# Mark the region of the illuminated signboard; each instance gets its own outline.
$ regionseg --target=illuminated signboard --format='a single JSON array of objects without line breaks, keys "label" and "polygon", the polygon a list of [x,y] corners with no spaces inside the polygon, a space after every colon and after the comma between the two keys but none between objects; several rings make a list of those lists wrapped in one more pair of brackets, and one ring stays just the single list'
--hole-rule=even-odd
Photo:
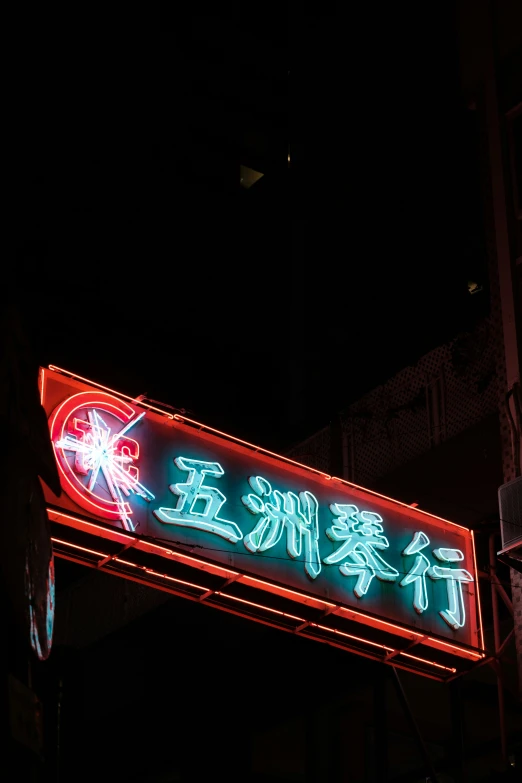
[{"label": "illuminated signboard", "polygon": [[[63,489],[59,500],[46,488],[51,518],[61,533],[54,536],[56,555],[83,562],[274,625],[443,679],[484,657],[473,536],[470,530],[213,430],[184,416],[163,411],[51,367],[41,371],[41,390]],[[215,581],[198,583],[198,569]],[[431,656],[422,656],[420,648],[430,648]]]}]

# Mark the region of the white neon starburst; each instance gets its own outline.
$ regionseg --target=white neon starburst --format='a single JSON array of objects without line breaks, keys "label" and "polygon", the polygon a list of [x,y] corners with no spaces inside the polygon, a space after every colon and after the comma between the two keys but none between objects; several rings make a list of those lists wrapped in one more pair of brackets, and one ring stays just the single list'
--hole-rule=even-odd
[{"label": "white neon starburst", "polygon": [[108,491],[120,514],[120,518],[125,529],[133,531],[135,527],[126,510],[125,497],[135,494],[150,502],[155,497],[126,468],[134,461],[133,457],[120,451],[118,441],[145,415],[145,411],[134,418],[120,430],[114,434],[95,408],[87,411],[87,418],[90,426],[81,439],[69,434],[57,442],[56,446],[66,451],[73,451],[80,459],[82,467],[81,473],[90,474],[85,488],[93,493],[96,485],[100,486],[101,475],[105,480],[105,486],[101,484],[102,489]]}]

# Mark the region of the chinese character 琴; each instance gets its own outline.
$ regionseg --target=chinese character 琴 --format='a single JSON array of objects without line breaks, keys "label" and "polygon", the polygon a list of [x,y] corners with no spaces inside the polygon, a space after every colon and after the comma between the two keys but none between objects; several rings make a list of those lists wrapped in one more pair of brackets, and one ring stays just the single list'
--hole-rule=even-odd
[{"label": "chinese character \u7434", "polygon": [[326,530],[327,536],[333,541],[343,542],[337,550],[322,561],[328,564],[339,564],[339,571],[346,576],[358,576],[357,581],[354,587],[354,594],[361,599],[367,592],[374,576],[380,580],[391,582],[395,581],[398,575],[398,571],[388,564],[377,551],[389,548],[389,541],[383,534],[382,518],[378,514],[367,511],[360,511],[355,505],[333,504],[329,508],[338,518],[332,526]]}]

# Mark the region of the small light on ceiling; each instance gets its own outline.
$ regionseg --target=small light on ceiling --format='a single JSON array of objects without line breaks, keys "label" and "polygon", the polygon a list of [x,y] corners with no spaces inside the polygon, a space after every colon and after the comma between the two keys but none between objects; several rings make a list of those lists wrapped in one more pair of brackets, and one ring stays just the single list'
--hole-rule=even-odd
[{"label": "small light on ceiling", "polygon": [[479,285],[479,283],[469,280],[467,286],[468,284],[468,292],[471,294],[475,294],[483,290],[481,285]]},{"label": "small light on ceiling", "polygon": [[260,172],[243,165],[240,165],[240,183],[243,188],[249,188],[262,177],[263,177],[263,173]]}]

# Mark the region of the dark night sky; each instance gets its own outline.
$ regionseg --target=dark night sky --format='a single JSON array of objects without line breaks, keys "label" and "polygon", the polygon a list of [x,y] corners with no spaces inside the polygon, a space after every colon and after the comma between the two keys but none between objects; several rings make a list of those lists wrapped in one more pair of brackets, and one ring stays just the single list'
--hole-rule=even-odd
[{"label": "dark night sky", "polygon": [[[108,34],[91,43],[72,37],[65,58],[26,42],[15,64],[22,88],[16,95],[13,148],[14,188],[13,251],[17,291],[30,328],[37,361],[55,363],[113,388],[188,409],[194,417],[270,448],[281,449],[328,423],[334,412],[473,321],[483,306],[481,297],[469,297],[466,280],[483,264],[473,116],[459,98],[455,32],[450,13],[433,19],[407,20],[394,9],[376,23],[369,12],[356,12],[341,25],[332,16],[308,17],[294,13],[290,36],[284,19],[242,20],[235,50],[223,43],[223,54],[240,80],[242,45],[258,50],[278,89],[282,90],[288,65],[292,73],[287,125],[272,134],[292,141],[293,170],[267,174],[258,193],[223,193],[196,172],[195,159],[224,161],[238,151],[219,140],[212,127],[235,110],[233,96],[216,112],[201,101],[190,71],[197,25],[174,29],[171,18],[140,37]],[[192,117],[208,110],[207,130],[196,134]]]}]

